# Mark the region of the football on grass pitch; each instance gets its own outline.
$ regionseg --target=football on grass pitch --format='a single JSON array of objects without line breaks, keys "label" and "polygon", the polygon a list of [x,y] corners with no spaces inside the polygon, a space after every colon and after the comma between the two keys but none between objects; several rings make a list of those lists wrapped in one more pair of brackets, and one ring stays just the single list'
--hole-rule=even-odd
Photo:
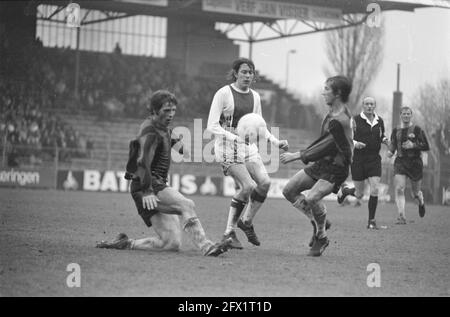
[{"label": "football on grass pitch", "polygon": [[244,140],[248,141],[250,143],[254,143],[258,142],[258,139],[264,139],[267,127],[265,121],[260,114],[253,113],[249,113],[241,117],[241,118],[238,122],[236,130],[238,136]]}]

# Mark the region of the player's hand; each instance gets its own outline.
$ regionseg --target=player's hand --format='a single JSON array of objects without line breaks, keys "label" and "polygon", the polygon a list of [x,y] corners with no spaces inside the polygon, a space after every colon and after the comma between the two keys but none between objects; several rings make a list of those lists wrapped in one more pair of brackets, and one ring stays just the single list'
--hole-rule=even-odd
[{"label": "player's hand", "polygon": [[354,147],[357,149],[362,149],[366,147],[366,144],[358,141],[356,141]]},{"label": "player's hand", "polygon": [[284,164],[286,164],[295,160],[298,159],[298,153],[285,152],[280,155],[280,161]]},{"label": "player's hand", "polygon": [[392,158],[394,154],[395,153],[393,153],[389,151],[387,153],[387,157],[390,158]]},{"label": "player's hand", "polygon": [[143,197],[142,200],[143,205],[144,209],[146,209],[151,210],[156,208],[160,200],[158,198],[155,194],[150,194],[148,195]]},{"label": "player's hand", "polygon": [[405,149],[411,149],[415,147],[415,144],[410,140],[408,140],[402,143],[402,148]]},{"label": "player's hand", "polygon": [[283,150],[286,151],[289,149],[289,145],[287,140],[279,140],[278,143],[278,147]]},{"label": "player's hand", "polygon": [[382,143],[386,145],[387,146],[389,146],[389,139],[386,137],[385,136],[382,140]]}]

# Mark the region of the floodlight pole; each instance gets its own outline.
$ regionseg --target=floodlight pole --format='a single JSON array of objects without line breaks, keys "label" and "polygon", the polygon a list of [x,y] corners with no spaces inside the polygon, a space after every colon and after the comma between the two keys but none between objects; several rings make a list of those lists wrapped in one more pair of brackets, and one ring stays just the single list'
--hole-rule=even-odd
[{"label": "floodlight pole", "polygon": [[296,52],[296,50],[294,49],[292,49],[288,51],[286,55],[286,71],[285,88],[287,91],[288,87],[289,71],[289,55],[291,54],[295,54]]},{"label": "floodlight pole", "polygon": [[402,93],[400,90],[400,65],[398,62],[397,67],[397,89],[393,94],[393,100],[392,121],[392,129],[393,129],[399,125],[399,117],[400,109],[402,105]]}]

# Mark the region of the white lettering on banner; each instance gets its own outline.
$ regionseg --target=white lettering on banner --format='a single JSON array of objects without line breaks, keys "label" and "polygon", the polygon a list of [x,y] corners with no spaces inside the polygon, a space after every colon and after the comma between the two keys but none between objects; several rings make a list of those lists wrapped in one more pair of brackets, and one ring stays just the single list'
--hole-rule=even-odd
[{"label": "white lettering on banner", "polygon": [[114,192],[118,191],[118,187],[117,180],[115,173],[112,171],[105,171],[101,184],[100,190],[103,191],[114,191]]},{"label": "white lettering on banner", "polygon": [[170,186],[174,189],[178,191],[180,190],[180,175],[178,174],[171,174],[173,175],[169,175],[168,179]]},{"label": "white lettering on banner", "polygon": [[100,172],[95,170],[84,170],[84,175],[83,190],[94,191],[98,191],[100,186]]},{"label": "white lettering on banner", "polygon": [[264,17],[276,19],[303,19],[328,22],[336,22],[341,19],[342,11],[336,8],[320,7],[293,3],[258,0],[260,1],[250,0],[231,0],[227,1],[213,0],[202,0],[202,10],[205,11],[242,15]]},{"label": "white lettering on banner", "polygon": [[28,184],[35,184],[35,185],[39,184],[40,180],[40,176],[39,172],[16,171],[12,169],[8,171],[1,170],[3,171],[0,171],[0,183],[9,183],[18,184],[22,186],[24,186]]},{"label": "white lettering on banner", "polygon": [[128,180],[124,178],[125,172],[121,171],[117,172],[116,171],[116,175],[119,180],[119,188],[120,192],[127,192],[128,190],[129,181]]},{"label": "white lettering on banner", "polygon": [[187,195],[192,195],[196,193],[197,192],[197,188],[196,181],[195,183],[196,177],[193,175],[183,175],[181,178],[181,187],[180,192]]},{"label": "white lettering on banner", "polygon": [[95,170],[85,170],[84,173],[83,190],[92,191],[103,191],[124,192],[128,192],[128,187],[129,181],[124,178],[125,172],[121,171],[108,171],[102,172]]}]

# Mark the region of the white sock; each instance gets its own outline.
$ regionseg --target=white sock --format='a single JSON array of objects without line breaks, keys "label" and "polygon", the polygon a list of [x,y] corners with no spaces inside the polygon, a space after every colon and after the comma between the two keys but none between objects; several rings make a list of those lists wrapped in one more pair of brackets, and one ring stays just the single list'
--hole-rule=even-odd
[{"label": "white sock", "polygon": [[395,198],[396,203],[398,210],[399,215],[405,218],[405,198],[404,194],[400,194],[396,193]]}]

